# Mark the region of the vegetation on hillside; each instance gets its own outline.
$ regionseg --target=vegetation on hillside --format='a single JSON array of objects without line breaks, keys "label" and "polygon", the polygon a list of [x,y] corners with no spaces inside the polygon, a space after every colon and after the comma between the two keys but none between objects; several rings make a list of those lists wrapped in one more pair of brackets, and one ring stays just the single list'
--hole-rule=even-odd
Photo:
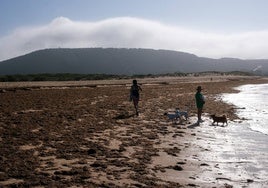
[{"label": "vegetation on hillside", "polygon": [[[29,74],[42,74],[37,76],[30,76],[34,79],[41,80],[48,77],[55,77],[52,75],[46,75],[46,73],[53,74],[62,79],[62,75],[58,75],[57,73],[63,74],[64,79],[70,77],[64,73],[72,73],[79,81],[80,75],[74,75],[76,74],[83,74],[83,78],[88,79],[86,74],[90,74],[89,79],[96,76],[107,77],[102,74],[108,74],[108,78],[112,75],[130,75],[164,74],[177,72],[184,73],[203,72],[207,71],[228,72],[233,71],[250,72],[257,75],[268,75],[268,59],[258,59],[246,60],[231,58],[227,58],[215,59],[203,57],[199,57],[193,54],[182,52],[166,50],[138,49],[98,48],[66,49],[48,49],[40,50],[21,56],[0,62],[0,75]],[[15,78],[12,75],[9,79]]]},{"label": "vegetation on hillside", "polygon": [[162,76],[194,76],[215,75],[239,75],[248,76],[252,75],[251,73],[243,72],[202,72],[200,73],[179,73],[157,74],[135,75],[129,76],[125,75],[121,75],[99,74],[72,74],[68,73],[48,74],[28,74],[6,75],[1,75],[0,78],[0,82],[18,82],[37,81],[71,81],[92,80],[96,80],[117,79],[122,79],[143,78],[152,78]]}]

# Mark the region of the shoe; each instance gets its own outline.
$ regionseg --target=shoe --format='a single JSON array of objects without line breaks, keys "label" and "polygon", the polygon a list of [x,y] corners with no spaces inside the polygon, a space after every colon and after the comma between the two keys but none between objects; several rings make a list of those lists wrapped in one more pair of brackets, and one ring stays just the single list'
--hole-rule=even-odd
[{"label": "shoe", "polygon": [[198,120],[198,123],[201,123],[205,121],[201,119],[202,120]]}]

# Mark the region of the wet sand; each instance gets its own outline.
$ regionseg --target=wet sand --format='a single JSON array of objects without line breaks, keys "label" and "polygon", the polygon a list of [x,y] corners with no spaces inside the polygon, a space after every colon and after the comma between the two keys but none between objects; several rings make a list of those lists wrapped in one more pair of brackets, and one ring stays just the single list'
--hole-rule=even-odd
[{"label": "wet sand", "polygon": [[[258,186],[267,185],[267,182],[261,182],[243,172],[239,173],[237,169],[242,169],[244,163],[240,161],[230,162],[220,154],[228,151],[229,135],[228,126],[244,122],[235,115],[235,107],[222,102],[217,96],[222,93],[235,92],[232,87],[250,83],[268,83],[267,79],[256,77],[241,77],[235,76],[211,77],[200,77],[160,78],[138,80],[143,90],[141,94],[140,109],[140,116],[135,116],[133,105],[128,100],[131,80],[123,80],[79,82],[4,83],[0,83],[0,186],[7,187],[221,187]],[[206,99],[204,119],[206,121],[197,127],[196,120],[194,94],[198,85],[203,86]],[[168,120],[164,113],[177,107],[188,112],[190,116],[188,121],[179,122],[175,124]],[[229,124],[227,127],[211,126],[212,122],[208,116],[214,113],[227,115]]]}]

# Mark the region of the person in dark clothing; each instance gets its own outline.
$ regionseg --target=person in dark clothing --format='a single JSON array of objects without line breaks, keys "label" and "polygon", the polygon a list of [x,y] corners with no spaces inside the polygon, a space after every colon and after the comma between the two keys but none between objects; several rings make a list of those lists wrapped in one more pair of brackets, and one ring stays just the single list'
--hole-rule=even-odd
[{"label": "person in dark clothing", "polygon": [[195,97],[197,109],[198,123],[202,122],[201,115],[202,115],[203,107],[205,103],[205,100],[203,94],[201,92],[202,89],[201,86],[198,86],[197,89],[197,93],[196,91]]},{"label": "person in dark clothing", "polygon": [[142,91],[141,87],[138,85],[137,80],[133,80],[133,85],[131,86],[130,93],[130,101],[133,101],[134,106],[136,113],[137,117],[139,115],[138,106],[140,96],[139,91]]}]

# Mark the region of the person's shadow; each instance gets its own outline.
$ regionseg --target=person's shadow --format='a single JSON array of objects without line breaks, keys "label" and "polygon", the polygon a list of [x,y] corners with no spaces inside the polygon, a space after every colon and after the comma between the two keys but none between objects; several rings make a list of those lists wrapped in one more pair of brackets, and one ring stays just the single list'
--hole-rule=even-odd
[{"label": "person's shadow", "polygon": [[120,120],[121,119],[127,119],[135,116],[135,114],[121,114],[119,115],[118,115],[112,119]]},{"label": "person's shadow", "polygon": [[188,126],[189,129],[193,129],[200,125],[198,122],[195,123]]}]

